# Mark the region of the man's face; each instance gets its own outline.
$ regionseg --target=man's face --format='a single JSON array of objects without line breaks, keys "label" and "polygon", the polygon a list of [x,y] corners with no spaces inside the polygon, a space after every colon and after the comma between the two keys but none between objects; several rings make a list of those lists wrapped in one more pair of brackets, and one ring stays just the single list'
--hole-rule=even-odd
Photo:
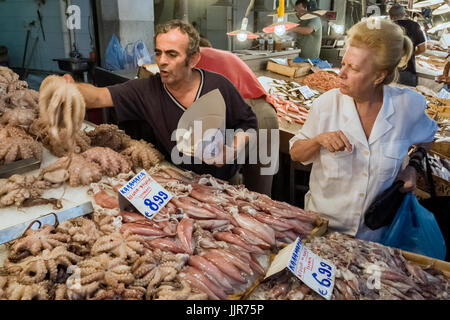
[{"label": "man's face", "polygon": [[167,85],[174,84],[182,81],[185,76],[192,66],[186,63],[187,55],[187,50],[189,42],[189,38],[187,34],[184,34],[178,29],[173,29],[166,33],[160,34],[156,37],[155,46],[156,62],[160,70],[160,74],[162,82]]},{"label": "man's face", "polygon": [[296,16],[300,19],[301,17],[307,13],[307,8],[304,7],[303,4],[297,4],[299,5],[295,6]]}]

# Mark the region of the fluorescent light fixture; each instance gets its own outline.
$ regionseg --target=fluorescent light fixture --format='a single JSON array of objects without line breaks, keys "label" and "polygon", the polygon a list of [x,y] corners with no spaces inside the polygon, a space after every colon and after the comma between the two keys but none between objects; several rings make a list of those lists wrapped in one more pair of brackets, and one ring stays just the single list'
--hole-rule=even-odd
[{"label": "fluorescent light fixture", "polygon": [[343,34],[344,32],[344,27],[343,25],[339,25],[333,24],[332,26],[334,31],[338,34]]},{"label": "fluorescent light fixture", "polygon": [[243,32],[239,32],[236,37],[237,37],[237,40],[242,42],[247,40],[248,36],[247,37],[247,33]]}]

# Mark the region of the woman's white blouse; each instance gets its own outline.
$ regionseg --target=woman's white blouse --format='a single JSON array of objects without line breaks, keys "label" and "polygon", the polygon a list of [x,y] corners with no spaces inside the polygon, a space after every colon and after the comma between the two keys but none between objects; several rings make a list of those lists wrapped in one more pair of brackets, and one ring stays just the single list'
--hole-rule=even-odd
[{"label": "woman's white blouse", "polygon": [[400,169],[410,146],[419,143],[432,141],[437,129],[437,124],[425,113],[426,101],[422,95],[410,89],[384,86],[383,104],[377,117],[368,141],[363,130],[353,99],[336,89],[328,91],[315,100],[304,126],[290,141],[290,149],[296,140],[313,138],[321,133],[341,130],[352,145],[352,152],[345,151],[332,153],[322,147],[316,157],[302,164],[313,163],[310,178],[310,190],[305,197],[305,208],[319,213],[329,220],[329,229],[356,236],[368,240],[376,241],[377,236],[363,224],[363,214],[376,197],[376,196],[392,185]]}]

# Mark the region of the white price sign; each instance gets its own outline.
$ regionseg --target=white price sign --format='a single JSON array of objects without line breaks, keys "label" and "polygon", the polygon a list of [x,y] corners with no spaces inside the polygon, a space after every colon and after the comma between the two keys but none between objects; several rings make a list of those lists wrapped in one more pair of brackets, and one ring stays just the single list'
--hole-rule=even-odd
[{"label": "white price sign", "polygon": [[304,246],[300,238],[297,238],[288,266],[288,269],[310,288],[328,300],[330,299],[334,286],[336,269],[334,265],[326,260],[323,259],[309,250],[308,248]]},{"label": "white price sign", "polygon": [[171,193],[166,190],[159,184],[144,170],[142,170],[125,185],[119,191],[139,212],[148,218],[152,218],[170,201],[173,196]]},{"label": "white price sign", "polygon": [[301,93],[305,98],[305,99],[309,99],[315,95],[313,91],[307,86],[301,86],[299,89]]}]

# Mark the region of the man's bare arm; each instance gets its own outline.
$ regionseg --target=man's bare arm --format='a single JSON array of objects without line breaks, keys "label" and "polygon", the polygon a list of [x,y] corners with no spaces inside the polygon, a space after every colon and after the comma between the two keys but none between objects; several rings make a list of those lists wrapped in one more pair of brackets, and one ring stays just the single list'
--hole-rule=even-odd
[{"label": "man's bare arm", "polygon": [[419,55],[425,52],[426,48],[426,43],[423,43],[417,46],[414,54],[417,55]]},{"label": "man's bare arm", "polygon": [[291,31],[304,35],[308,35],[312,33],[315,30],[311,27],[307,26],[308,27],[296,27],[290,30]]},{"label": "man's bare arm", "polygon": [[85,100],[87,109],[91,109],[107,107],[112,107],[113,103],[111,95],[107,88],[99,88],[87,83],[76,83],[77,87],[80,92],[83,96]]},{"label": "man's bare arm", "polygon": [[89,109],[108,107],[113,107],[113,103],[111,95],[107,88],[99,88],[87,83],[76,83],[72,76],[69,74],[64,74],[63,77],[68,83],[76,84],[77,87],[81,94],[82,94],[86,104],[86,108]]}]

